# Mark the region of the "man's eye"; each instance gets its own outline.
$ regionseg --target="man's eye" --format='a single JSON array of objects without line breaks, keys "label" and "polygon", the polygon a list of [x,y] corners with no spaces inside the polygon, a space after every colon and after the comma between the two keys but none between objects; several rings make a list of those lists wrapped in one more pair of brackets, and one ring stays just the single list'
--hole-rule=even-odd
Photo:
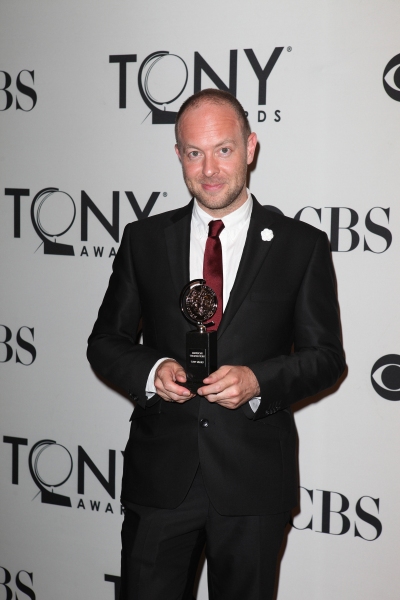
[{"label": "man's eye", "polygon": [[224,147],[222,148],[221,149],[221,154],[226,155],[228,155],[230,152],[230,148]]},{"label": "man's eye", "polygon": [[199,151],[192,151],[189,153],[189,157],[192,158],[197,158],[199,155]]}]

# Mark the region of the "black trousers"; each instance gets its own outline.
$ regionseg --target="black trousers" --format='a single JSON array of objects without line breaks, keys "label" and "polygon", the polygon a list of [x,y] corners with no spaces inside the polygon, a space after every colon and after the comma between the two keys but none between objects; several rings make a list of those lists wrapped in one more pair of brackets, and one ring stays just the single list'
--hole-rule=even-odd
[{"label": "black trousers", "polygon": [[208,573],[209,600],[272,600],[274,589],[277,558],[282,541],[285,527],[289,517],[289,512],[273,515],[251,516],[223,516],[216,512],[209,500],[199,468],[187,496],[180,506],[173,510],[148,507],[125,503],[125,516],[122,528],[121,600],[192,600],[194,580],[200,556],[205,543]]}]

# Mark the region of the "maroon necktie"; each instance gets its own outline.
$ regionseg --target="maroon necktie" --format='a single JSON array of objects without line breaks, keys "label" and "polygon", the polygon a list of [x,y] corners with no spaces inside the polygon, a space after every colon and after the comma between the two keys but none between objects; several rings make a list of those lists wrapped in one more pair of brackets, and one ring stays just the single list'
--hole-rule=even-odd
[{"label": "maroon necktie", "polygon": [[222,220],[214,220],[209,222],[209,232],[204,254],[203,275],[207,285],[213,289],[216,294],[218,302],[218,308],[211,320],[216,324],[208,328],[208,330],[217,330],[222,318],[223,308],[223,280],[222,249],[219,237],[225,226]]}]

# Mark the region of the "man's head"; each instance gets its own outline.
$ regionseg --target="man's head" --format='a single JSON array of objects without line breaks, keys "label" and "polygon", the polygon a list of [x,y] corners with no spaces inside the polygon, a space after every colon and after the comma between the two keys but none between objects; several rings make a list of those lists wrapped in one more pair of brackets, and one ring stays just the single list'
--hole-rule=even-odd
[{"label": "man's head", "polygon": [[257,142],[256,133],[250,133],[250,127],[242,106],[231,93],[210,89],[199,92],[185,101],[178,113],[175,129],[177,142],[175,148],[182,165],[184,179],[189,190],[197,199],[205,211],[216,218],[228,214],[243,204],[247,198],[246,185],[247,165],[252,162]]},{"label": "man's head", "polygon": [[197,107],[204,102],[207,102],[211,104],[222,105],[222,104],[229,105],[236,113],[241,125],[244,138],[246,141],[251,132],[250,125],[246,114],[240,102],[231,93],[218,89],[208,88],[198,92],[189,97],[181,106],[177,114],[175,125],[175,136],[177,144],[179,145],[179,124],[182,116],[187,110]]}]

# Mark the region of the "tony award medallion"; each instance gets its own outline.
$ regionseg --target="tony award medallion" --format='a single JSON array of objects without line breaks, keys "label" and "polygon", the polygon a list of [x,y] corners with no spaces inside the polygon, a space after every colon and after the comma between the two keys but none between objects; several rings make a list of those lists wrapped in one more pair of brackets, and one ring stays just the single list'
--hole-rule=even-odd
[{"label": "tony award medallion", "polygon": [[181,292],[180,303],[183,314],[189,321],[198,327],[194,330],[186,333],[186,369],[187,381],[181,385],[188,388],[192,393],[196,393],[198,388],[202,386],[204,378],[217,369],[217,331],[207,332],[206,327],[214,324],[211,320],[217,309],[218,303],[216,294],[206,283],[204,279],[196,279],[187,284]]}]

